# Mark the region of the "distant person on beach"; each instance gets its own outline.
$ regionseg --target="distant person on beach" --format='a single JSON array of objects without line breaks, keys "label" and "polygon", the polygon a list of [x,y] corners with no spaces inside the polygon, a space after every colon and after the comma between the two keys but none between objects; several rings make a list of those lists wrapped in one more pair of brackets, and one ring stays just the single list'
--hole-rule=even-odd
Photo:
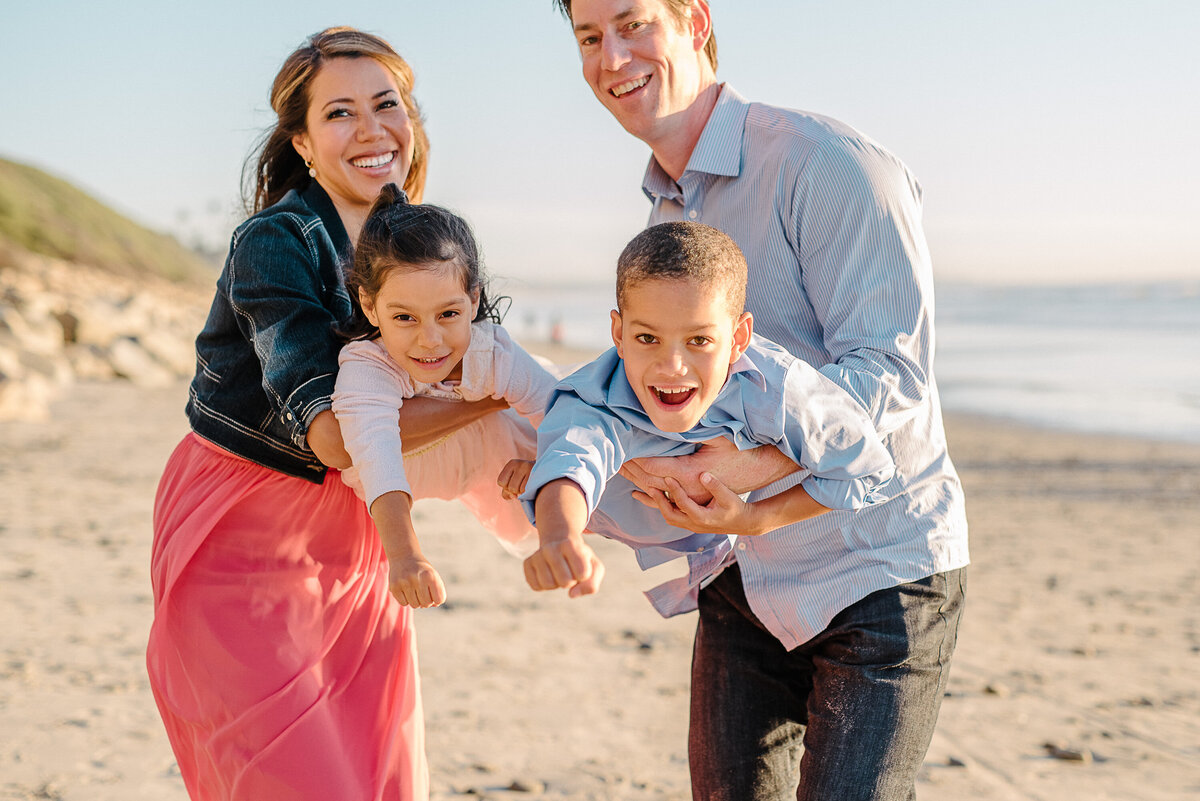
[{"label": "distant person on beach", "polygon": [[[698,583],[699,618],[693,656],[689,758],[695,799],[909,799],[915,795],[915,780],[933,733],[957,636],[968,556],[963,490],[948,456],[932,364],[934,350],[932,269],[921,225],[921,189],[903,164],[872,140],[834,119],[747,101],[716,78],[717,52],[707,0],[557,0],[576,36],[585,80],[604,107],[653,152],[641,186],[652,204],[649,224],[687,219],[712,225],[734,238],[750,264],[746,304],[758,331],[844,388],[865,410],[897,465],[885,501],[857,510],[835,510],[738,542],[727,558],[713,567],[689,556]],[[756,488],[751,501],[772,497],[805,480],[776,447],[745,451],[713,445],[688,456],[625,464],[625,471],[671,524],[696,532],[724,526],[737,492]]]},{"label": "distant person on beach", "polygon": [[[633,239],[619,257],[616,282],[617,308],[611,314],[614,348],[560,382],[538,433],[538,456],[525,485],[507,487],[520,492],[537,525],[540,549],[525,561],[526,580],[535,591],[567,588],[574,596],[593,593],[600,584],[599,561],[582,537],[586,527],[638,548],[643,566],[686,553],[712,570],[731,553],[737,534],[756,537],[795,521],[816,517],[833,509],[858,509],[883,501],[895,466],[863,410],[846,392],[809,365],[753,334],[753,316],[744,311],[747,262],[733,240],[719,230],[700,223],[675,222],[651,226]],[[697,443],[726,436],[740,448],[774,445],[808,474],[802,484],[750,505],[728,491],[728,518],[715,527],[685,533],[668,525],[632,498],[633,485],[616,476],[625,460],[692,452]],[[650,593],[665,616],[695,608],[696,582],[686,580],[668,583]],[[692,579],[708,575],[693,564]]]},{"label": "distant person on beach", "polygon": [[[514,496],[503,496],[497,480],[510,459],[533,459],[536,452],[535,430],[557,378],[508,337],[486,288],[478,247],[467,221],[438,206],[409,204],[400,188],[386,185],[368,215],[355,249],[354,267],[346,281],[355,310],[343,333],[351,340],[342,348],[332,407],[354,466],[341,475],[363,495],[379,533],[390,567],[390,588],[401,604],[413,607],[438,606],[446,600],[446,589],[439,573],[423,554],[411,519],[411,503],[420,498],[460,499],[511,553],[525,557],[537,548],[537,535]],[[418,395],[455,400],[504,399],[513,411],[487,416],[451,434],[436,446],[404,452],[397,416],[407,401]]]},{"label": "distant person on beach", "polygon": [[[351,317],[351,301],[342,279],[354,242],[382,186],[396,182],[418,202],[423,193],[429,145],[414,98],[412,69],[383,39],[349,28],[331,28],[314,35],[288,57],[274,80],[270,102],[278,118],[255,156],[252,216],[236,229],[205,327],[197,339],[197,369],[186,410],[192,430],[169,457],[155,500],[152,564],[154,615],[146,656],[151,686],[189,795],[194,799],[364,799],[416,801],[429,797],[423,722],[410,610],[388,592],[388,564],[367,508],[348,486],[327,473],[351,466],[331,404],[341,344],[332,329]],[[452,404],[415,398],[403,413],[407,445],[421,448],[467,422],[505,407],[503,400]]]}]

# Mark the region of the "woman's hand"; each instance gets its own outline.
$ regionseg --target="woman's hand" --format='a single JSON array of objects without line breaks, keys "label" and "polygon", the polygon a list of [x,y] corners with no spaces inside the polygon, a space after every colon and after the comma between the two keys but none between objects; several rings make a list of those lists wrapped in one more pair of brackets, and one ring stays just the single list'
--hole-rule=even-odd
[{"label": "woman's hand", "polygon": [[498,476],[497,482],[501,489],[502,498],[506,500],[515,499],[523,493],[527,484],[534,462],[528,460],[512,459],[507,463]]},{"label": "woman's hand", "polygon": [[671,491],[666,482],[668,478],[674,479],[685,494],[700,505],[708,504],[714,497],[699,478],[706,471],[735,493],[743,493],[766,486],[801,469],[798,465],[776,448],[767,446],[740,451],[728,438],[720,437],[706,442],[693,454],[671,457],[654,457],[631,460],[622,466],[620,473],[645,493],[654,488],[660,492]]},{"label": "woman's hand", "polygon": [[327,409],[317,414],[310,424],[306,436],[307,444],[319,461],[328,467],[343,470],[351,466],[352,460],[345,448],[339,424],[333,412]]},{"label": "woman's hand", "polygon": [[415,608],[437,607],[446,601],[446,592],[444,584],[435,568],[422,556],[389,560],[389,588],[391,593],[401,604]]}]

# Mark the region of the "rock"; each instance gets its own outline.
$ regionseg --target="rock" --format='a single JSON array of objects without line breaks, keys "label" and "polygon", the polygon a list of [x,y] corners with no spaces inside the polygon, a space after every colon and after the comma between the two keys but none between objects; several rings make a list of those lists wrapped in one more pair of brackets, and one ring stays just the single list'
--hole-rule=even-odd
[{"label": "rock", "polygon": [[107,352],[98,346],[91,344],[75,344],[68,347],[66,357],[72,371],[77,378],[84,380],[111,380],[118,377],[109,360]]},{"label": "rock", "polygon": [[63,339],[64,344],[70,345],[78,342],[78,334],[79,320],[74,314],[68,311],[57,312],[53,315],[62,329]]},{"label": "rock", "polygon": [[138,341],[128,338],[121,338],[114,341],[109,349],[109,362],[117,376],[127,379],[140,386],[149,387],[160,387],[172,383],[173,377],[170,371],[147,352]]},{"label": "rock", "polygon": [[1089,749],[1069,747],[1053,742],[1045,742],[1043,747],[1051,758],[1064,761],[1080,762],[1088,765],[1094,761],[1094,755]]},{"label": "rock", "polygon": [[109,274],[87,266],[18,252],[11,255],[0,272],[0,419],[43,420],[49,415],[48,406],[60,389],[77,379],[94,380],[128,379],[142,386],[161,386],[175,380],[190,377],[195,369],[194,340],[201,328],[211,299],[211,290],[177,285],[152,276],[136,279]]},{"label": "rock", "polygon": [[49,416],[49,405],[56,394],[56,387],[52,382],[40,375],[23,375],[17,378],[0,372],[0,420],[13,420],[27,422],[36,422],[45,421]]},{"label": "rock", "polygon": [[193,335],[186,338],[179,337],[174,331],[164,330],[161,334],[138,337],[141,347],[176,376],[190,376],[196,368],[196,355]]},{"label": "rock", "polygon": [[541,793],[546,789],[546,785],[539,781],[517,779],[511,782],[505,789],[512,792],[533,793]]},{"label": "rock", "polygon": [[25,351],[42,356],[56,355],[62,352],[63,346],[61,327],[55,319],[48,314],[28,314],[11,307],[0,306],[0,330],[5,330],[11,335],[11,339]]}]

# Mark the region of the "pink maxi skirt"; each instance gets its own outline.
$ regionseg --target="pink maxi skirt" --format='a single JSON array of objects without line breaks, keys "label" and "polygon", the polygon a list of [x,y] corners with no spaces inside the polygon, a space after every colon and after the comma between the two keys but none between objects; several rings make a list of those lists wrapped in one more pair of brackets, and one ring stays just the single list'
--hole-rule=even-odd
[{"label": "pink maxi skirt", "polygon": [[152,573],[155,613],[147,651],[147,666],[154,695],[190,796],[196,801],[271,801],[349,799],[383,801],[421,801],[429,796],[414,632],[409,611],[388,594],[386,562],[373,524],[361,500],[333,474],[317,485],[261,467],[189,433],[172,454],[159,486],[155,504]]}]

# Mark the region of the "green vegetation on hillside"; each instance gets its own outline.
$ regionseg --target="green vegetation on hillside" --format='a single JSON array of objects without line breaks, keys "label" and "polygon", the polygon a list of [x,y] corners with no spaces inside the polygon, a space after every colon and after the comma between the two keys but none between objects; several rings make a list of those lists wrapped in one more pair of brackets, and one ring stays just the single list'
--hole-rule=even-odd
[{"label": "green vegetation on hillside", "polygon": [[124,217],[70,184],[35,168],[0,158],[0,251],[6,245],[35,253],[93,266],[114,273],[127,276],[157,275],[172,281],[212,281],[213,267],[169,236],[151,231]]}]

